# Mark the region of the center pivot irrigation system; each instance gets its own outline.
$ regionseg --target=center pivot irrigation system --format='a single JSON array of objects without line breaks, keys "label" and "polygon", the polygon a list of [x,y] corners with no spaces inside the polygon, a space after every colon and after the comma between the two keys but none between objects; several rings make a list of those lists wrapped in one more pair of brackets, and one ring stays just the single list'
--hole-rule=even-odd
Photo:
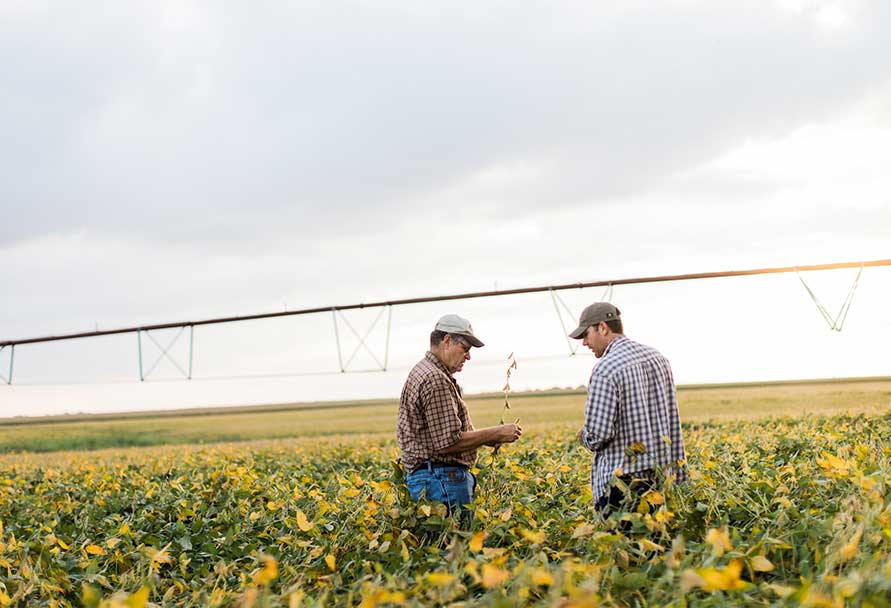
[{"label": "center pivot irrigation system", "polygon": [[[192,378],[194,331],[197,326],[323,313],[332,313],[340,373],[346,373],[359,350],[364,348],[379,366],[378,371],[386,371],[389,357],[390,332],[393,306],[543,292],[549,292],[565,336],[567,332],[566,317],[572,325],[576,317],[559,295],[560,291],[593,287],[606,287],[603,300],[610,300],[613,286],[646,283],[669,282],[689,280],[784,273],[796,273],[831,330],[841,332],[862,272],[865,267],[891,266],[891,259],[880,260],[725,271],[619,279],[536,287],[411,298],[396,300],[326,307],[161,324],[24,339],[0,341],[0,353],[9,348],[8,376],[0,374],[0,381],[12,384],[15,347],[19,345],[105,336],[119,334],[135,333],[137,338],[139,380],[144,381],[165,357],[188,379]],[[834,317],[829,313],[805,281],[802,272],[839,269],[858,268],[858,272],[838,313]],[[380,308],[380,311],[364,334],[360,334],[344,315],[345,310]],[[386,312],[387,328],[385,350],[382,362],[368,346],[365,341]],[[187,328],[189,339],[188,365],[182,366],[168,353]],[[350,356],[345,359],[341,347],[341,322],[358,340],[358,344]],[[147,370],[143,363],[143,336],[155,344],[161,353]],[[179,332],[164,347],[150,332],[178,328]],[[570,355],[574,355],[579,345],[566,338]]]}]

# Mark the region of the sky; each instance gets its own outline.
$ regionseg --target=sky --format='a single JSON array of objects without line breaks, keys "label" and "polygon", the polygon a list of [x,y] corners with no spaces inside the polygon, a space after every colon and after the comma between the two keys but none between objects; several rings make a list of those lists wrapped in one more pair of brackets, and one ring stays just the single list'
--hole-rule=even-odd
[{"label": "sky", "polygon": [[[661,275],[891,258],[891,3],[865,0],[816,0],[512,3],[260,2],[61,3],[11,0],[0,4],[0,213],[0,267],[4,271],[0,340],[410,297]],[[398,396],[407,369],[424,354],[428,333],[442,313],[466,315],[486,344],[458,376],[468,393],[501,389],[507,355],[516,352],[519,366],[511,385],[518,390],[584,385],[595,361],[589,352],[572,355],[550,294],[541,294],[394,307],[387,341],[387,312],[368,333],[369,355],[349,328],[364,336],[379,310],[347,312],[337,319],[342,360],[359,351],[341,374],[332,314],[196,328],[192,341],[193,380],[186,381],[189,335],[181,335],[153,367],[175,330],[143,336],[144,382],[139,382],[136,335],[17,347],[12,384],[0,386],[0,417]],[[667,354],[680,384],[891,374],[884,348],[891,326],[881,303],[888,302],[891,268],[864,269],[843,332],[830,331],[796,274],[616,287],[610,298],[622,310],[627,335]],[[828,310],[836,314],[858,273],[849,269],[801,275]],[[592,288],[559,294],[572,314],[609,294]],[[0,351],[0,374],[8,378],[9,348]],[[387,354],[388,372],[368,372]]]}]

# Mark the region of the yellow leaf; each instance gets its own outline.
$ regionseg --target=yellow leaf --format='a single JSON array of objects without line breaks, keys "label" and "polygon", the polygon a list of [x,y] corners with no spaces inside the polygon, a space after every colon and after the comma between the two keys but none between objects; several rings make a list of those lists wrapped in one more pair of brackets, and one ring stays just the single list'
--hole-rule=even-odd
[{"label": "yellow leaf", "polygon": [[129,524],[125,522],[120,528],[119,530],[119,534],[123,535],[127,534],[130,530],[130,526]]},{"label": "yellow leaf", "polygon": [[794,587],[772,583],[765,586],[775,594],[781,598],[785,598],[789,596],[796,591],[795,587]]},{"label": "yellow leaf", "polygon": [[450,574],[442,572],[433,572],[426,575],[426,580],[431,584],[437,587],[445,587],[454,581],[456,577]]},{"label": "yellow leaf", "polygon": [[128,608],[145,608],[149,597],[149,587],[144,586],[128,597],[125,603]]},{"label": "yellow leaf", "polygon": [[645,551],[662,552],[666,551],[664,547],[653,542],[647,539],[640,539],[639,544],[640,548]]},{"label": "yellow leaf", "polygon": [[716,555],[720,556],[733,548],[729,536],[725,530],[712,528],[708,532],[705,539],[707,543],[711,545]]},{"label": "yellow leaf", "polygon": [[512,508],[509,507],[500,514],[500,517],[502,521],[506,522],[511,518],[512,514]]},{"label": "yellow leaf", "polygon": [[419,507],[419,511],[425,515],[423,516],[429,517],[431,513],[431,509],[430,505],[424,504]]},{"label": "yellow leaf", "polygon": [[859,480],[860,487],[865,491],[869,492],[874,488],[876,484],[876,479],[868,477],[864,477]]},{"label": "yellow leaf", "polygon": [[575,539],[577,538],[591,536],[596,529],[594,525],[589,523],[581,524],[575,528],[572,534],[572,538]]},{"label": "yellow leaf", "polygon": [[336,559],[334,555],[333,554],[329,554],[325,557],[325,561],[331,571],[334,572],[336,567]]},{"label": "yellow leaf", "polygon": [[464,570],[476,583],[480,583],[480,579],[478,571],[478,565],[476,561],[470,560],[464,565]]},{"label": "yellow leaf", "polygon": [[313,523],[309,522],[305,514],[298,508],[295,513],[295,517],[300,530],[306,532],[313,528]]},{"label": "yellow leaf", "polygon": [[502,585],[509,577],[509,572],[503,569],[497,567],[491,564],[484,564],[481,569],[482,571],[482,582],[484,587],[491,588]]},{"label": "yellow leaf", "polygon": [[401,542],[401,554],[403,561],[407,561],[406,562],[410,560],[410,555],[407,548],[406,544],[403,542]]},{"label": "yellow leaf", "polygon": [[85,551],[90,554],[95,555],[104,555],[107,553],[99,546],[94,544],[90,544],[85,547]]},{"label": "yellow leaf", "polygon": [[851,598],[858,592],[861,586],[861,581],[854,578],[846,578],[838,582],[835,586],[835,591],[845,598]]},{"label": "yellow leaf", "polygon": [[659,491],[652,490],[646,493],[645,497],[647,501],[650,505],[659,505],[664,504],[665,500],[663,495]]},{"label": "yellow leaf", "polygon": [[55,539],[57,543],[61,548],[65,550],[69,550],[70,548],[65,542],[58,538]]},{"label": "yellow leaf", "polygon": [[92,585],[86,584],[82,584],[82,604],[86,606],[94,606],[98,605],[102,598],[100,591]]},{"label": "yellow leaf", "polygon": [[121,542],[119,538],[113,537],[114,538],[109,538],[105,543],[108,548],[112,549],[118,544]]},{"label": "yellow leaf", "polygon": [[859,543],[863,533],[861,529],[854,536],[845,546],[840,549],[839,554],[842,561],[848,561],[859,553]]},{"label": "yellow leaf", "polygon": [[742,570],[742,562],[739,560],[734,560],[723,569],[707,568],[701,568],[696,571],[704,581],[703,590],[707,591],[745,589],[748,586],[746,582],[740,579],[740,575]]},{"label": "yellow leaf", "polygon": [[264,557],[264,567],[256,572],[253,577],[254,582],[258,585],[265,586],[278,577],[278,565],[276,560],[271,557]]},{"label": "yellow leaf", "polygon": [[483,542],[487,535],[487,532],[476,532],[473,536],[469,544],[469,547],[472,552],[477,552],[481,551],[483,546]]},{"label": "yellow leaf", "polygon": [[7,606],[11,605],[12,601],[10,597],[2,590],[0,590],[0,606]]},{"label": "yellow leaf", "polygon": [[833,477],[838,478],[848,477],[851,465],[846,461],[834,455],[827,452],[823,452],[823,458],[817,458],[816,460],[817,464],[823,468],[826,473]]},{"label": "yellow leaf", "polygon": [[543,532],[534,532],[530,530],[524,528],[520,530],[521,535],[529,541],[534,544],[541,544],[545,542],[546,536]]},{"label": "yellow leaf", "polygon": [[695,588],[705,586],[705,580],[694,570],[688,569],[682,572],[681,577],[681,589],[684,594]]},{"label": "yellow leaf", "polygon": [[290,594],[288,600],[288,604],[289,608],[300,608],[305,593],[303,590],[299,590]]},{"label": "yellow leaf", "polygon": [[757,555],[751,559],[751,565],[753,569],[758,572],[771,572],[774,568],[774,564],[762,555]]},{"label": "yellow leaf", "polygon": [[780,496],[776,498],[774,502],[777,502],[783,506],[783,507],[788,509],[792,506],[792,502],[787,498],[784,496]]},{"label": "yellow leaf", "polygon": [[153,548],[148,548],[147,550],[151,561],[160,564],[167,564],[172,562],[172,559],[165,549],[160,550],[156,550]]},{"label": "yellow leaf", "polygon": [[549,573],[543,570],[539,569],[534,569],[531,573],[531,580],[534,585],[539,586],[551,586],[554,584],[554,580],[553,576]]}]

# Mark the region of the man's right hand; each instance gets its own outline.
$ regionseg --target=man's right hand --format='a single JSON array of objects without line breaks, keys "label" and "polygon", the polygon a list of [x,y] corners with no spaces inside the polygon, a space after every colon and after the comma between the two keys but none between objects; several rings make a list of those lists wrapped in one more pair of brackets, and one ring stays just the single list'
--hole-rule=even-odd
[{"label": "man's right hand", "polygon": [[440,453],[445,454],[455,453],[477,448],[484,445],[489,446],[496,447],[504,443],[508,443],[515,442],[522,434],[522,429],[517,423],[511,423],[470,431],[462,431],[460,440],[448,447],[439,451]]},{"label": "man's right hand", "polygon": [[498,426],[498,434],[497,443],[512,443],[519,439],[522,434],[522,430],[518,423],[509,423]]}]

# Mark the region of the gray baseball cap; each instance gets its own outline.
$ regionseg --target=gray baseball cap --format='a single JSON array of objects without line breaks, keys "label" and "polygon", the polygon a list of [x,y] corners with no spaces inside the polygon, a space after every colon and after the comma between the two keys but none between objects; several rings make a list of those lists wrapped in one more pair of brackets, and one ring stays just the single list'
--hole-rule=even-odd
[{"label": "gray baseball cap", "polygon": [[440,318],[434,329],[448,333],[460,335],[468,339],[472,346],[477,347],[481,347],[485,344],[474,335],[470,322],[466,319],[455,314],[448,314]]},{"label": "gray baseball cap", "polygon": [[578,327],[569,334],[569,337],[576,339],[581,339],[587,331],[588,327],[598,324],[603,321],[608,321],[618,319],[621,314],[618,308],[607,302],[597,302],[585,308],[581,314]]}]

